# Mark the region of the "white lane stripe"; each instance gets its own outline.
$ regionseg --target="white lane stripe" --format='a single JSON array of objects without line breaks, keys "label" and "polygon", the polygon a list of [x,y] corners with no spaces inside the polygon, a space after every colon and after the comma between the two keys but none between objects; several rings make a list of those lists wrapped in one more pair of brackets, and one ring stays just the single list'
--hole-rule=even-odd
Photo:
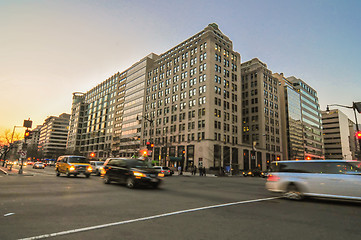
[{"label": "white lane stripe", "polygon": [[41,239],[45,238],[58,236],[87,231],[103,228],[135,222],[148,220],[158,218],[170,216],[180,214],[192,212],[209,209],[229,206],[241,204],[258,202],[263,201],[271,200],[280,198],[282,197],[270,197],[272,198],[267,198],[251,200],[242,201],[230,203],[216,205],[197,208],[172,212],[168,213],[162,214],[146,217],[129,220],[111,223],[94,226],[76,229],[72,230],[64,231],[56,233],[41,235],[33,237],[18,239],[21,240],[28,240]]},{"label": "white lane stripe", "polygon": [[8,213],[4,215],[4,217],[11,216],[9,215],[14,215],[16,213]]}]

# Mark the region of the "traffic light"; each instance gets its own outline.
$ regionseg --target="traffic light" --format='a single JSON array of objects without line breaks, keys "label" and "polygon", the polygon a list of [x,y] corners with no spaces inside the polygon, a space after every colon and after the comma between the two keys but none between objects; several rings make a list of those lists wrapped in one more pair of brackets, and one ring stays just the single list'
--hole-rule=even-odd
[{"label": "traffic light", "polygon": [[93,152],[91,152],[90,155],[91,158],[93,158],[97,155]]},{"label": "traffic light", "polygon": [[26,129],[24,135],[24,139],[26,140],[30,138],[30,130]]},{"label": "traffic light", "polygon": [[361,102],[354,102],[353,105],[354,109],[355,109],[359,112],[357,113],[361,113]]},{"label": "traffic light", "polygon": [[357,131],[355,135],[358,140],[360,140],[361,138],[361,131]]},{"label": "traffic light", "polygon": [[150,145],[151,151],[153,149],[154,145],[152,142]]},{"label": "traffic light", "polygon": [[149,151],[151,149],[151,145],[150,142],[146,142],[146,146]]}]

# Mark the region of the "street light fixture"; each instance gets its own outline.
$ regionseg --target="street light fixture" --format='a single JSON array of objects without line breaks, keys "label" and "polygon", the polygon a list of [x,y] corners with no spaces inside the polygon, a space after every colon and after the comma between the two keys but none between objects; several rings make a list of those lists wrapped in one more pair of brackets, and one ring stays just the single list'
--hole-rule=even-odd
[{"label": "street light fixture", "polygon": [[330,104],[326,106],[326,112],[329,113],[330,111],[329,106],[337,106],[346,108],[351,109],[353,109],[355,118],[356,126],[356,131],[357,131],[356,135],[355,135],[359,143],[359,153],[358,157],[360,158],[361,152],[361,136],[359,139],[358,135],[360,132],[360,131],[357,118],[356,111],[356,109],[358,113],[361,113],[361,102],[354,102],[353,101],[352,106],[348,106],[337,104]]}]

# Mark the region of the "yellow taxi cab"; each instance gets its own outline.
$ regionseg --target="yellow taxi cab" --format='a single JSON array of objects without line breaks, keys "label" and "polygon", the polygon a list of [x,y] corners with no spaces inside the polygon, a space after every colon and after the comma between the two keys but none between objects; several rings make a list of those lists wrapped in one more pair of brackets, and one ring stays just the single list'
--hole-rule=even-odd
[{"label": "yellow taxi cab", "polygon": [[72,156],[68,155],[70,156],[60,156],[57,160],[55,168],[56,176],[60,176],[61,173],[66,174],[69,178],[71,175],[76,176],[79,174],[83,174],[88,178],[89,178],[91,173],[92,173],[92,168],[89,161],[86,157],[82,156]]}]

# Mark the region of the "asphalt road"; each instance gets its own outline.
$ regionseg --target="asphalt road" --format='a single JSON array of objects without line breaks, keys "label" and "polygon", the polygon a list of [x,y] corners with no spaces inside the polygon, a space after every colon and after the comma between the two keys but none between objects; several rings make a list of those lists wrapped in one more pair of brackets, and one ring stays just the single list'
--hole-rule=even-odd
[{"label": "asphalt road", "polygon": [[261,178],[227,177],[220,178],[214,177],[174,176],[165,178],[164,184],[158,189],[128,189],[118,184],[105,185],[100,177],[92,176],[88,179],[82,176],[68,178],[64,176],[56,177],[53,168],[39,169],[31,169],[28,165],[25,169],[25,176],[11,175],[0,177],[0,240],[18,239],[53,235],[52,239],[222,239],[359,239],[361,235],[359,224],[361,220],[361,203],[319,200],[291,201],[278,198],[264,189],[265,180]]}]

